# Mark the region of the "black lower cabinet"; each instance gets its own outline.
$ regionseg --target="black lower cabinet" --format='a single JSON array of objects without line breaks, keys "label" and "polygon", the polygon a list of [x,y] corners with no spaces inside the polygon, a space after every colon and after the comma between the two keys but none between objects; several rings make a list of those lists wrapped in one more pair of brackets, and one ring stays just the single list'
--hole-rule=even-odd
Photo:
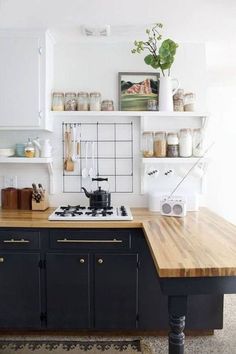
[{"label": "black lower cabinet", "polygon": [[46,276],[47,282],[46,286],[47,290],[47,297],[46,301],[47,305],[47,327],[50,329],[85,329],[90,328],[90,275],[89,256],[88,254],[48,253],[46,256]]},{"label": "black lower cabinet", "polygon": [[95,254],[94,273],[94,304],[94,323],[96,329],[135,329],[137,326],[137,319],[138,279],[138,254]]},{"label": "black lower cabinet", "polygon": [[0,257],[0,328],[11,329],[33,329],[40,328],[41,324],[40,318],[41,308],[40,285],[40,271],[39,266],[40,254],[34,253],[29,254],[25,253],[6,253],[1,252]]}]

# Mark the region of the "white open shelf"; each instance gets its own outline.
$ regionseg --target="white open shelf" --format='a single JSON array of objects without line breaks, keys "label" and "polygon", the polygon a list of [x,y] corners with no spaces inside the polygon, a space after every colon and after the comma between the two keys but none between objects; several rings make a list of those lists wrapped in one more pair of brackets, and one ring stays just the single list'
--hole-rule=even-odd
[{"label": "white open shelf", "polygon": [[204,163],[208,162],[208,159],[206,158],[191,157],[187,158],[182,157],[172,158],[168,157],[164,158],[157,158],[153,157],[155,158],[142,158],[142,163],[147,164],[192,164],[196,163],[199,159],[199,163]]},{"label": "white open shelf", "polygon": [[50,193],[53,194],[54,192],[54,186],[53,166],[53,159],[51,158],[37,158],[17,157],[0,157],[0,163],[4,163],[25,164],[46,164],[48,169],[50,186]]},{"label": "white open shelf", "polygon": [[208,112],[202,112],[198,111],[194,112],[177,112],[157,111],[51,111],[51,116],[65,117],[69,116],[70,117],[88,117],[86,116],[93,117],[117,117],[121,116],[134,117],[174,117],[178,118],[179,117],[202,117],[204,118],[208,116]]}]

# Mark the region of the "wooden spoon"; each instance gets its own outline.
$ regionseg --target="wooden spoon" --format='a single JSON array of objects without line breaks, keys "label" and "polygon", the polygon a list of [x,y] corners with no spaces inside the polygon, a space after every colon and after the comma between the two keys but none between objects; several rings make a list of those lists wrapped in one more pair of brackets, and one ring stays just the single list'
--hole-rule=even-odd
[{"label": "wooden spoon", "polygon": [[66,158],[64,168],[67,171],[74,171],[74,163],[73,163],[71,155],[72,151],[71,131],[66,131],[65,134],[65,138],[66,154]]}]

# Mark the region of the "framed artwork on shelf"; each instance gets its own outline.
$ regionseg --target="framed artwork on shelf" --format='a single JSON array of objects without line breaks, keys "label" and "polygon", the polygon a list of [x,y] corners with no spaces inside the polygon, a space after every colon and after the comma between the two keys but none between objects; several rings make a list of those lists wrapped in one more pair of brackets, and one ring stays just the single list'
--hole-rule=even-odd
[{"label": "framed artwork on shelf", "polygon": [[147,111],[158,110],[159,83],[159,73],[147,72],[118,72],[118,93],[119,91],[118,106],[120,111]]}]

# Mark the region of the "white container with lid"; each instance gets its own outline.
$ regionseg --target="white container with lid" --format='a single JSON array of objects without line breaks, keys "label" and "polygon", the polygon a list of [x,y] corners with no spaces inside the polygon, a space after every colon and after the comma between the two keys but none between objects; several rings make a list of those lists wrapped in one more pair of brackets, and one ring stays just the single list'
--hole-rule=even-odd
[{"label": "white container with lid", "polygon": [[191,129],[181,129],[179,133],[179,156],[182,157],[188,157],[192,156],[192,146],[193,148],[192,140],[192,136]]}]

